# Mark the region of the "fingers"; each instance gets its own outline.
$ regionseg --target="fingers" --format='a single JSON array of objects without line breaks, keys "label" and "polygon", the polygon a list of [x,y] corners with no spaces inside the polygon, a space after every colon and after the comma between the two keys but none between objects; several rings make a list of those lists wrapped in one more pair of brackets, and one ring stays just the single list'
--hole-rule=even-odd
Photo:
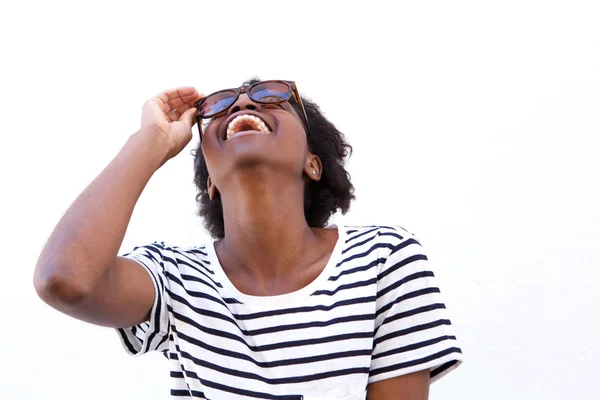
[{"label": "fingers", "polygon": [[167,114],[166,115],[170,123],[171,122],[178,121],[180,118],[183,112],[177,109],[176,109],[171,111]]},{"label": "fingers", "polygon": [[195,108],[190,108],[182,114],[178,121],[180,121],[184,123],[188,129],[192,129],[191,128],[195,122],[195,118],[197,114],[197,109]]},{"label": "fingers", "polygon": [[157,97],[161,102],[161,108],[164,113],[167,114],[174,110],[178,110],[180,114],[184,112],[189,108],[193,107],[195,103],[203,97],[194,87],[181,87],[161,92]]},{"label": "fingers", "polygon": [[[196,115],[195,110],[195,103],[204,97],[193,87],[181,87],[165,91],[150,99],[147,103],[150,108],[163,113],[169,123],[182,120],[182,115],[186,115],[185,119],[186,123],[190,123],[190,128],[193,124],[193,119]],[[188,110],[193,115],[191,120],[188,122],[189,116]],[[142,117],[144,118],[144,113]]]}]

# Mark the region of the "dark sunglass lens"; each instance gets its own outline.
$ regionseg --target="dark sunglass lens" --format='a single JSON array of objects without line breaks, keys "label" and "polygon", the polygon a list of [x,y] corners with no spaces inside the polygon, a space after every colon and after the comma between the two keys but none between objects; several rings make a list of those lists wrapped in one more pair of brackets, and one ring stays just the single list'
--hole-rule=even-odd
[{"label": "dark sunglass lens", "polygon": [[290,89],[285,83],[269,82],[260,83],[252,87],[248,95],[254,100],[259,102],[268,103],[272,102],[273,103],[283,102],[288,100],[290,96]]},{"label": "dark sunglass lens", "polygon": [[237,95],[236,91],[232,90],[227,90],[212,94],[205,98],[200,105],[199,115],[202,117],[209,117],[217,114],[223,111],[232,105],[235,100]]}]

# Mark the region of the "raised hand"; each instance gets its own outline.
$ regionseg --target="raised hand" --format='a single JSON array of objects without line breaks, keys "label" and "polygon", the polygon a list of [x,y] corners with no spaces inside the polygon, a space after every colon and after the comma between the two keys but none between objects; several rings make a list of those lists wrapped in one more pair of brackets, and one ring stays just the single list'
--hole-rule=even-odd
[{"label": "raised hand", "polygon": [[165,91],[150,99],[144,104],[142,112],[142,127],[148,127],[160,134],[165,140],[165,142],[169,149],[168,154],[168,158],[172,158],[176,155],[188,144],[192,137],[192,133],[191,129],[194,124],[197,111],[194,104],[203,97],[194,87],[181,87]]}]

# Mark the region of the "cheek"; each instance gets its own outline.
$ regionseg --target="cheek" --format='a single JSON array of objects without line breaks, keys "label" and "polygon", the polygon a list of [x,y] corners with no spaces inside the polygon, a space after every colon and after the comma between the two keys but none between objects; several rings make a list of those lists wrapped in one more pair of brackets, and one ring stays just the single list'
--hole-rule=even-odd
[{"label": "cheek", "polygon": [[302,124],[297,118],[292,115],[288,114],[285,121],[285,125],[289,130],[289,134],[285,136],[287,140],[292,143],[296,146],[300,146],[307,147],[307,138],[306,133]]},{"label": "cheek", "polygon": [[209,129],[204,131],[201,146],[201,150],[203,153],[206,164],[210,172],[215,165],[218,160],[218,149],[217,147],[218,145],[215,132]]},{"label": "cheek", "polygon": [[289,146],[291,146],[294,150],[294,152],[297,152],[303,155],[305,154],[308,149],[308,146],[306,138],[301,129],[298,129],[297,133],[289,140]]},{"label": "cheek", "polygon": [[286,158],[288,162],[292,162],[296,166],[295,168],[303,169],[305,164],[306,158],[309,153],[307,138],[303,127],[300,123],[296,121],[297,122],[287,125],[289,128],[289,133],[285,136],[283,145],[285,150],[281,152],[281,156]]},{"label": "cheek", "polygon": [[211,122],[203,129],[202,136],[202,147],[205,152],[210,152],[215,150],[219,146],[218,139],[218,131],[220,126],[220,122]]},{"label": "cheek", "polygon": [[203,127],[203,132],[202,130],[203,136],[203,142],[205,138],[210,138],[217,135],[216,134],[216,133],[218,129],[219,121],[215,121],[211,120],[210,122]]}]

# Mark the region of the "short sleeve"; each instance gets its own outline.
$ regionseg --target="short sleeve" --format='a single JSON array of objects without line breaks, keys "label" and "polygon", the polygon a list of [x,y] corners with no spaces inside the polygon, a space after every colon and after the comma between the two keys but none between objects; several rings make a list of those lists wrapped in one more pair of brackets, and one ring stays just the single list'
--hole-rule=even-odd
[{"label": "short sleeve", "polygon": [[463,357],[433,272],[430,268],[429,262],[421,245],[412,235],[405,236],[403,231],[403,239],[399,244],[395,244],[385,262],[378,271],[378,281],[374,340],[369,379],[370,383],[395,377],[426,369],[430,370],[431,383],[458,366],[462,361]]},{"label": "short sleeve", "polygon": [[155,298],[150,315],[149,321],[144,322],[138,325],[127,328],[117,329],[119,335],[122,343],[127,352],[133,355],[137,356],[153,351],[164,351],[168,350],[168,340],[170,333],[170,328],[167,304],[168,300],[168,281],[166,278],[164,263],[164,254],[165,250],[163,245],[159,243],[137,247],[131,252],[122,256],[138,262],[149,273],[155,289]]}]

